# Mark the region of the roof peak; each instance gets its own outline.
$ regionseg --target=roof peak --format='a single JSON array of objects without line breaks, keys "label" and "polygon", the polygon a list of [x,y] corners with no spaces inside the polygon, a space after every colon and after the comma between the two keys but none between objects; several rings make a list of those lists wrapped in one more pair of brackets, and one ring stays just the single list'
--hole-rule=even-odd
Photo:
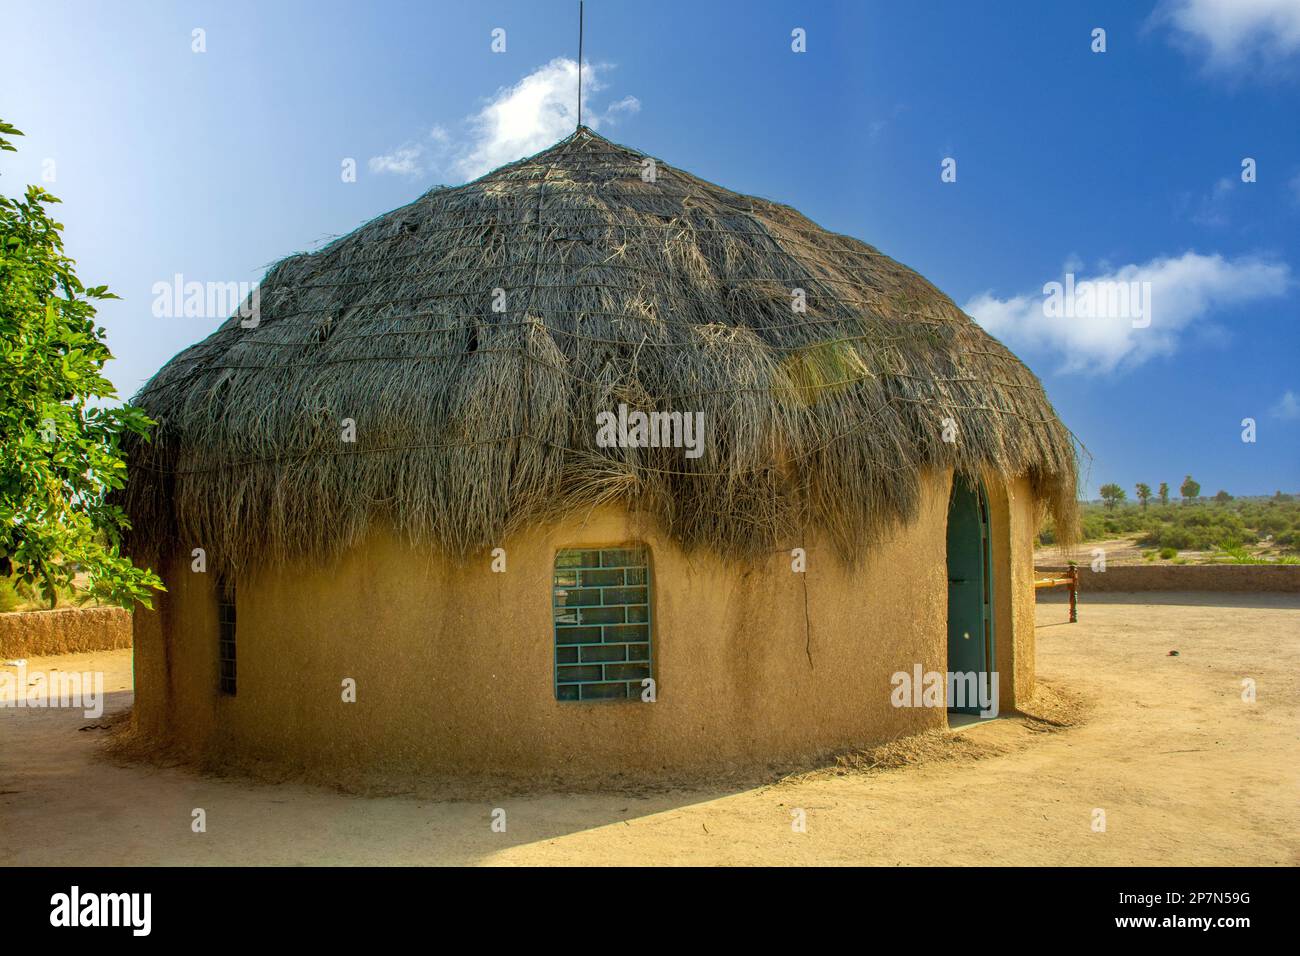
[{"label": "roof peak", "polygon": [[593,129],[585,125],[579,125],[572,133],[546,148],[543,152],[547,152],[557,147],[574,142],[593,142],[622,149],[631,152],[636,152],[627,147],[617,144],[598,133]]},{"label": "roof peak", "polygon": [[620,153],[639,158],[649,155],[641,150],[614,142],[585,125],[579,125],[572,133],[533,153],[505,163],[490,170],[457,188],[461,188],[485,181],[491,181],[520,168],[541,163],[563,166],[560,157],[581,150],[605,153]]}]

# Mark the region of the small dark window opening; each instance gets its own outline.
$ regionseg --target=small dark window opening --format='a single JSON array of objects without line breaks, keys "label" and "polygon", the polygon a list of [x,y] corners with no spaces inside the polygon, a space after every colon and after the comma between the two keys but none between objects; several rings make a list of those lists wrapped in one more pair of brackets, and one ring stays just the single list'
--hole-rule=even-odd
[{"label": "small dark window opening", "polygon": [[221,693],[232,696],[236,694],[236,596],[234,583],[225,577],[217,579],[217,597],[220,677],[219,688]]}]

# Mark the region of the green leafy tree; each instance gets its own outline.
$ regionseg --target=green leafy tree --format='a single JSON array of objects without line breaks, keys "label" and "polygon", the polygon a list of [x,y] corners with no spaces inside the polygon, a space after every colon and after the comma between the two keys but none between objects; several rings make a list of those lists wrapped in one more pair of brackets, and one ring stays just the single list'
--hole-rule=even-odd
[{"label": "green leafy tree", "polygon": [[1142,507],[1145,510],[1152,495],[1152,489],[1147,483],[1137,483],[1135,490]]},{"label": "green leafy tree", "polygon": [[1215,502],[1222,505],[1227,503],[1233,500],[1233,496],[1224,490],[1219,490],[1214,497]]},{"label": "green leafy tree", "polygon": [[[32,184],[21,200],[0,195],[0,519],[0,573],[41,588],[53,607],[59,588],[72,588],[77,574],[84,572],[94,594],[129,608],[137,600],[148,606],[152,588],[161,588],[161,581],[150,571],[137,568],[120,551],[120,532],[128,527],[124,512],[109,500],[110,493],[123,486],[127,472],[119,443],[128,431],[145,437],[152,422],[140,410],[127,405],[110,407],[117,393],[102,371],[111,354],[103,341],[104,330],[94,325],[95,301],[114,298],[105,287],[85,287],[74,273],[75,263],[63,252],[62,225],[51,218],[47,207],[60,200]],[[0,120],[0,150],[15,151],[7,137],[23,133]]]},{"label": "green leafy tree", "polygon": [[1099,492],[1108,509],[1113,509],[1117,503],[1126,499],[1126,493],[1122,487],[1114,483],[1108,483],[1100,487]]},{"label": "green leafy tree", "polygon": [[1180,487],[1180,494],[1186,503],[1199,497],[1201,486],[1188,474]]},{"label": "green leafy tree", "polygon": [[1167,482],[1161,482],[1157,493],[1162,506],[1167,506],[1169,501],[1170,494],[1169,487]]}]

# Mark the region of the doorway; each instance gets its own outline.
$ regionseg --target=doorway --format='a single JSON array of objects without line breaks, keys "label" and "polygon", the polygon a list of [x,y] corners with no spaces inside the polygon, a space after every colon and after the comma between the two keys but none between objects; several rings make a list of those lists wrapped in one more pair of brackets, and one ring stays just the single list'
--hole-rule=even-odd
[{"label": "doorway", "polygon": [[956,713],[977,714],[981,711],[980,700],[991,701],[990,671],[996,659],[993,626],[993,583],[991,577],[989,514],[988,499],[981,482],[957,475],[954,479],[949,505],[947,527],[948,617],[948,711]]}]

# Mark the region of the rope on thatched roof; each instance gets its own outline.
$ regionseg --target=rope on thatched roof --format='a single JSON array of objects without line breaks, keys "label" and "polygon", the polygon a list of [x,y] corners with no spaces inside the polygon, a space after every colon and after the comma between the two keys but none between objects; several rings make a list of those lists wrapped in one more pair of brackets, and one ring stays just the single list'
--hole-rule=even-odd
[{"label": "rope on thatched roof", "polygon": [[[339,554],[381,523],[419,544],[462,555],[498,545],[516,529],[605,502],[622,502],[656,520],[683,544],[746,559],[801,539],[803,528],[818,528],[849,560],[863,556],[878,537],[916,514],[922,473],[932,470],[1028,478],[1063,530],[1074,527],[1076,446],[1030,371],[922,277],[857,240],[826,232],[787,206],[733,193],[659,162],[653,183],[641,179],[643,156],[582,129],[555,146],[458,188],[438,188],[311,254],[290,257],[272,268],[260,287],[260,323],[244,329],[238,314],[164,366],[135,398],[159,423],[152,442],[129,447],[130,479],[124,500],[134,526],[131,548],[148,561],[174,548],[204,547],[219,567]],[[645,411],[704,412],[706,454],[690,460],[677,448],[598,448],[595,416],[621,404]],[[342,419],[356,421],[356,444],[341,442]],[[806,313],[790,309],[795,287],[806,292]],[[957,422],[956,442],[941,440],[945,417]],[[505,290],[505,311],[490,310],[494,289]]]}]

